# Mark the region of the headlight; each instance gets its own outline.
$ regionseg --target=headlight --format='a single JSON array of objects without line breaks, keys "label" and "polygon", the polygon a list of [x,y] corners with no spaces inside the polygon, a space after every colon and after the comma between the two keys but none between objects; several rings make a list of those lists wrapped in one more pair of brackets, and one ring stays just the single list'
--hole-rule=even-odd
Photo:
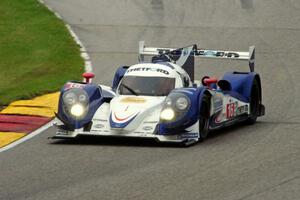
[{"label": "headlight", "polygon": [[80,104],[76,104],[72,106],[70,110],[70,112],[73,116],[77,117],[81,117],[84,113],[84,111],[85,111],[83,106]]},{"label": "headlight", "polygon": [[173,118],[174,120],[175,114],[174,110],[170,108],[165,108],[167,109],[163,109],[161,113],[160,117],[162,120],[171,121]]},{"label": "headlight", "polygon": [[64,102],[68,105],[73,105],[76,101],[76,94],[72,92],[68,92],[70,93],[66,93],[66,95],[64,95]]},{"label": "headlight", "polygon": [[82,103],[87,103],[88,99],[88,98],[85,94],[81,94],[80,96],[79,94],[79,101]]},{"label": "headlight", "polygon": [[191,101],[188,96],[182,93],[178,93],[176,92],[169,94],[164,103],[163,108],[160,115],[160,120],[163,122],[167,122],[167,123],[176,121],[180,119],[185,116],[189,109],[191,104]]},{"label": "headlight", "polygon": [[88,94],[83,90],[78,88],[74,88],[65,92],[62,98],[63,102],[63,106],[64,112],[70,116],[71,117],[77,120],[80,119],[84,118],[87,113],[89,104],[89,98]]},{"label": "headlight", "polygon": [[176,101],[175,106],[176,104],[176,107],[180,110],[185,110],[189,105],[189,99],[188,101],[187,97],[179,97]]},{"label": "headlight", "polygon": [[168,97],[165,101],[165,103],[167,106],[171,106],[172,104],[172,99]]}]

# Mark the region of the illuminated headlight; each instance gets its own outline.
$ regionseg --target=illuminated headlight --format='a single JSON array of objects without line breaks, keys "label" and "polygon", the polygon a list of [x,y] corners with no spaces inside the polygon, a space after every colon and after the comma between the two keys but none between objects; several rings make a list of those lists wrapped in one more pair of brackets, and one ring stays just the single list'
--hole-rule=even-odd
[{"label": "illuminated headlight", "polygon": [[80,104],[76,104],[72,106],[70,110],[70,112],[73,116],[77,117],[81,117],[85,112],[85,111],[84,107]]},{"label": "illuminated headlight", "polygon": [[63,108],[65,113],[78,120],[84,118],[87,113],[88,109],[89,102],[89,98],[88,94],[84,90],[77,88],[73,88],[64,93],[63,98],[62,96],[63,104]]},{"label": "illuminated headlight", "polygon": [[187,108],[189,105],[189,99],[188,101],[187,97],[182,97],[184,96],[180,97],[177,99],[175,104],[176,106],[179,110],[183,110],[187,109]]},{"label": "illuminated headlight", "polygon": [[170,108],[165,108],[167,109],[163,109],[161,113],[160,117],[162,120],[171,121],[173,118],[174,120],[175,114],[174,110]]},{"label": "illuminated headlight", "polygon": [[189,110],[189,109],[191,105],[191,101],[187,95],[180,93],[174,93],[176,92],[169,94],[168,96],[164,102],[163,108],[160,115],[160,121],[164,123],[169,123],[177,121],[183,118]]}]

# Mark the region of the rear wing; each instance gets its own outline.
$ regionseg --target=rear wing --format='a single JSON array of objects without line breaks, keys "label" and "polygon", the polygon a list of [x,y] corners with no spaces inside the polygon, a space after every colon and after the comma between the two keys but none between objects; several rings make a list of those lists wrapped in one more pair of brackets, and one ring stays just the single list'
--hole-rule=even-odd
[{"label": "rear wing", "polygon": [[207,58],[217,58],[224,59],[239,60],[243,60],[248,61],[250,71],[253,72],[254,72],[255,59],[255,46],[250,46],[248,52],[242,51],[231,51],[215,50],[211,50],[197,49],[196,53],[195,51],[195,55],[196,57]]},{"label": "rear wing", "polygon": [[140,61],[144,61],[144,55],[153,56],[165,54],[169,54],[173,55],[176,54],[181,57],[189,55],[188,56],[204,58],[226,59],[233,60],[241,60],[248,61],[250,70],[252,72],[254,72],[255,60],[255,46],[250,46],[248,52],[240,51],[231,51],[217,50],[199,49],[198,50],[197,45],[191,45],[190,47],[186,47],[177,49],[173,48],[148,47],[145,46],[145,42],[140,40],[139,45],[139,59]]}]

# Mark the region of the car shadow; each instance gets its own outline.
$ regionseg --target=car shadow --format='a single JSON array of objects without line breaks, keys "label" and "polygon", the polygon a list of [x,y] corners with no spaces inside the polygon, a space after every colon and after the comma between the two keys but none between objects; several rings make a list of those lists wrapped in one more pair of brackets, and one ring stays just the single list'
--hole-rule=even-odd
[{"label": "car shadow", "polygon": [[184,147],[183,145],[175,143],[160,143],[153,139],[137,138],[116,137],[102,136],[80,136],[80,137],[72,139],[57,139],[53,140],[50,144],[55,145],[90,145],[111,146],[124,146],[145,147],[156,147],[173,148],[177,148]]},{"label": "car shadow", "polygon": [[[140,148],[147,147],[171,148],[185,148],[186,146],[182,144],[165,142],[163,143],[159,142],[154,139],[140,138],[117,137],[105,136],[81,136],[76,138],[70,139],[51,139],[49,144],[54,145],[90,145],[97,146],[95,145],[106,146],[127,146],[142,147]],[[240,132],[242,130],[248,130],[249,126],[242,123],[234,125],[217,130],[211,131],[207,139],[200,144],[204,145],[210,141],[212,141],[216,138],[221,137],[230,137],[231,134],[236,134],[236,132]],[[263,124],[268,123],[266,122],[259,121],[253,126],[257,125],[259,126]],[[196,143],[189,147],[199,144]]]},{"label": "car shadow", "polygon": [[244,123],[246,122],[241,122],[230,126],[215,130],[211,131],[208,136],[207,140],[213,140],[214,138],[223,137],[227,137],[227,135],[232,135],[238,133],[240,134],[241,131],[243,131],[246,133],[249,128],[256,127],[256,126],[260,128],[260,127],[265,125],[269,122],[263,121],[258,121],[254,124],[252,125],[248,125]]}]

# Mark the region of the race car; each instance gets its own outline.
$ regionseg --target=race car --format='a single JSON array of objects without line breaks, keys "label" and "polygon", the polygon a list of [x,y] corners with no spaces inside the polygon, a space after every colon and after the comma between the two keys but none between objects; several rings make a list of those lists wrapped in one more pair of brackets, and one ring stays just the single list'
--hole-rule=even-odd
[{"label": "race car", "polygon": [[[54,138],[73,138],[84,135],[95,136],[126,137],[151,138],[161,142],[171,142],[189,145],[205,139],[210,131],[218,129],[242,122],[249,124],[254,124],[259,116],[264,115],[265,109],[262,100],[261,80],[259,74],[254,72],[255,46],[250,47],[248,52],[198,49],[196,45],[175,49],[169,48],[146,47],[143,40],[139,44],[139,63],[131,66],[121,66],[116,72],[111,87],[92,83],[93,73],[83,73],[85,81],[81,82],[72,81],[68,82],[62,87],[59,100],[58,113],[56,113],[57,123],[57,132]],[[250,72],[226,72],[223,77],[219,79],[207,76],[203,76],[201,80],[194,80],[194,74],[195,58],[214,58],[234,60],[245,60],[249,62]],[[151,56],[151,61],[146,62],[145,57]]]}]

